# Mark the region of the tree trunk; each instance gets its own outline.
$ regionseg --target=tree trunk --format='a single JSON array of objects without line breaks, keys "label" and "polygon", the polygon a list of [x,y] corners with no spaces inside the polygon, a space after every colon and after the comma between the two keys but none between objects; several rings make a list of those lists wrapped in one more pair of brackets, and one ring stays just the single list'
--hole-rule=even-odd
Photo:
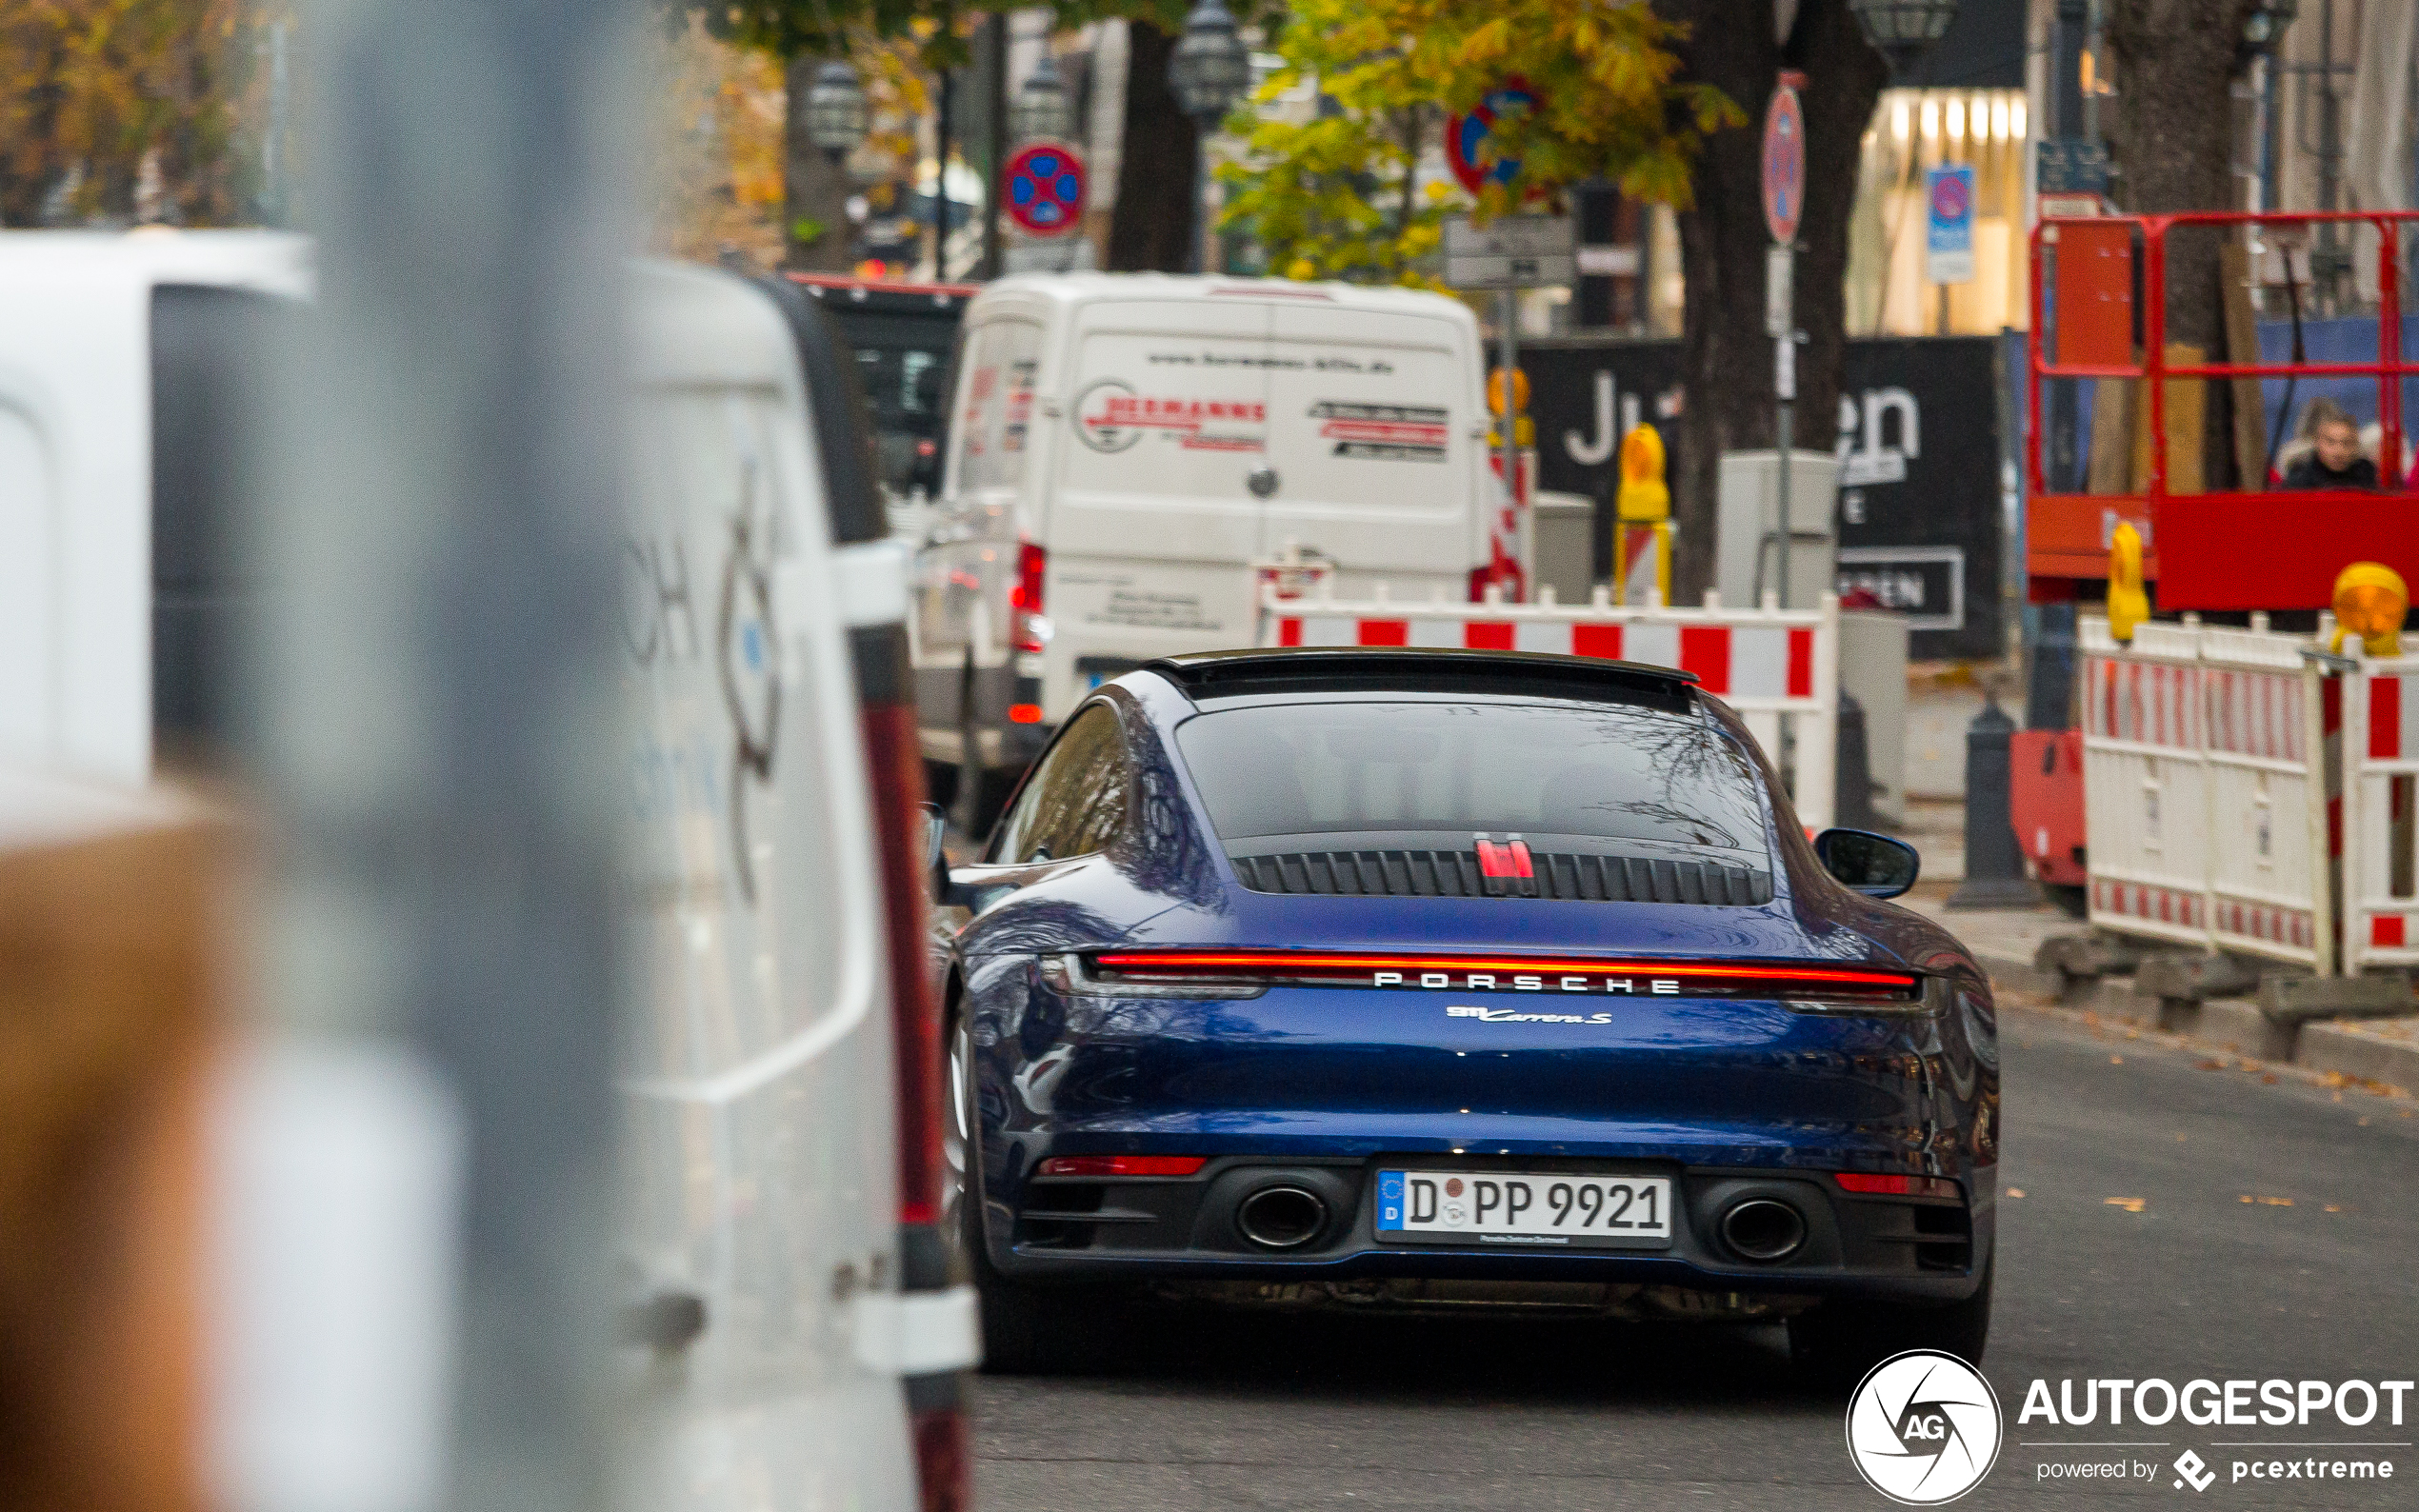
[{"label": "tree trunk", "polygon": [[1107,267],[1115,271],[1183,271],[1188,269],[1196,216],[1194,171],[1197,134],[1194,123],[1180,110],[1167,75],[1175,38],[1148,20],[1130,22],[1124,123],[1116,196],[1108,241]]},{"label": "tree trunk", "polygon": [[835,162],[808,136],[807,105],[816,73],[829,59],[808,52],[790,59],[785,66],[784,163],[786,266],[798,270],[846,273],[853,265],[854,231],[846,209],[854,188],[844,162]]},{"label": "tree trunk", "polygon": [[1845,271],[1862,138],[1888,73],[1843,0],[1804,0],[1786,49],[1772,43],[1770,5],[1760,0],[1658,0],[1658,10],[1693,28],[1678,50],[1687,78],[1718,86],[1750,116],[1748,126],[1717,132],[1707,141],[1693,176],[1694,206],[1678,216],[1684,276],[1684,408],[1670,482],[1674,517],[1673,598],[1693,605],[1714,579],[1719,459],[1725,451],[1772,448],[1775,434],[1774,344],[1765,328],[1765,266],[1769,240],[1760,199],[1763,113],[1784,62],[1809,75],[1800,98],[1806,125],[1807,153],[1794,301],[1796,324],[1809,339],[1798,350],[1793,445],[1829,453],[1834,448],[1845,329]]},{"label": "tree trunk", "polygon": [[[2230,168],[2232,109],[2229,89],[2237,39],[2253,0],[2109,0],[2103,31],[2113,57],[2117,92],[2113,134],[2119,200],[2129,212],[2149,213],[2237,208]],[[2220,231],[2180,228],[2167,238],[2166,341],[2198,348],[2205,361],[2226,361]],[[2229,384],[2207,382],[2201,473],[2207,489],[2229,488],[2236,481]]]}]

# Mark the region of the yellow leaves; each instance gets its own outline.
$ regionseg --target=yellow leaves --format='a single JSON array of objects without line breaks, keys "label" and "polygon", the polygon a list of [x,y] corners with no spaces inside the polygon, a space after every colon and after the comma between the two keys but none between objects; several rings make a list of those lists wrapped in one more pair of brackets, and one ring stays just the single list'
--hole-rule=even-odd
[{"label": "yellow leaves", "polygon": [[1470,65],[1489,63],[1502,58],[1509,50],[1510,30],[1508,17],[1500,16],[1480,26],[1467,35],[1455,53],[1457,61]]},{"label": "yellow leaves", "polygon": [[1284,276],[1294,281],[1308,282],[1316,280],[1320,274],[1317,266],[1310,258],[1297,257],[1286,266]]},{"label": "yellow leaves", "polygon": [[2246,1194],[2238,1198],[2239,1204],[2289,1207],[2295,1205],[2294,1200],[2289,1198],[2269,1196],[2257,1196]]},{"label": "yellow leaves", "polygon": [[2118,1207],[2129,1213],[2137,1214],[2144,1212],[2148,1200],[2140,1197],[2110,1197],[2104,1200],[2104,1204]]}]

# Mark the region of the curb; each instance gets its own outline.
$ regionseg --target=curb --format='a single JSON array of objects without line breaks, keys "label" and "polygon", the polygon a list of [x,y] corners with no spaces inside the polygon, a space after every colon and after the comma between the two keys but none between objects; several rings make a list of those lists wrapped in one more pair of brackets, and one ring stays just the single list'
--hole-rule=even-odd
[{"label": "curb", "polygon": [[2094,1028],[2120,1027],[2130,1037],[2149,1038],[2171,1048],[2238,1057],[2245,1070],[2288,1073],[2313,1085],[2335,1087],[2355,1084],[2376,1096],[2409,1099],[2419,1086],[2419,1016],[2390,1020],[2311,1022],[2300,1025],[2273,1023],[2251,999],[2219,999],[2164,1008],[2160,1000],[2136,994],[2130,978],[2103,978],[2070,999],[2062,999],[2057,980],[2027,964],[1978,954],[1975,959],[1989,973],[1995,992],[2031,1000],[2003,1005]]}]

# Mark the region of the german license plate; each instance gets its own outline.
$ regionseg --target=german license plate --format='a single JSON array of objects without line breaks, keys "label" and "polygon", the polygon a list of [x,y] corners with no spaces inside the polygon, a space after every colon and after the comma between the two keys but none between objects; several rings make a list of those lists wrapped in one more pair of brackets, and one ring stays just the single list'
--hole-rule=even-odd
[{"label": "german license plate", "polygon": [[1671,1242],[1671,1182],[1653,1177],[1455,1170],[1383,1169],[1378,1174],[1376,1234],[1382,1241],[1459,1243],[1508,1248],[1615,1247],[1667,1247]]}]

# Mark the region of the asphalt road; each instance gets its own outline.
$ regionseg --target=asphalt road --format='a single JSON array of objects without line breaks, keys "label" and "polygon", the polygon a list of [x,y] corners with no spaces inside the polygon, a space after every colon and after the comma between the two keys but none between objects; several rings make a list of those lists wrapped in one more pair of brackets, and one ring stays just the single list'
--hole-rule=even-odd
[{"label": "asphalt road", "polygon": [[[2002,1401],[2007,1442],[1992,1474],[1959,1506],[2419,1506],[2419,1449],[2370,1449],[2396,1465],[2391,1482],[2231,1482],[2230,1457],[2353,1454],[2340,1449],[2248,1450],[2220,1441],[2419,1441],[2419,1392],[2408,1397],[2404,1427],[2262,1427],[2068,1428],[2015,1421],[2031,1381],[2102,1379],[2410,1379],[2419,1375],[2419,1124],[2409,1104],[2201,1064],[2198,1056],[2013,1009],[2003,1019],[2007,1117],[1997,1303],[1986,1370]],[[1580,1327],[1212,1314],[1172,1318],[1134,1359],[1084,1377],[983,1379],[976,1397],[977,1501],[984,1512],[1133,1512],[1222,1507],[1390,1509],[1877,1508],[1890,1505],[1860,1481],[1844,1448],[1843,1396],[1805,1385],[1789,1370],[1778,1330]],[[2156,1478],[2117,1482],[2043,1482],[2040,1465],[2129,1456],[2160,1465]],[[2220,1475],[2203,1493],[2177,1486],[2165,1465],[2190,1447]],[[2051,1441],[2149,1441],[2155,1448],[2042,1447]]]}]

